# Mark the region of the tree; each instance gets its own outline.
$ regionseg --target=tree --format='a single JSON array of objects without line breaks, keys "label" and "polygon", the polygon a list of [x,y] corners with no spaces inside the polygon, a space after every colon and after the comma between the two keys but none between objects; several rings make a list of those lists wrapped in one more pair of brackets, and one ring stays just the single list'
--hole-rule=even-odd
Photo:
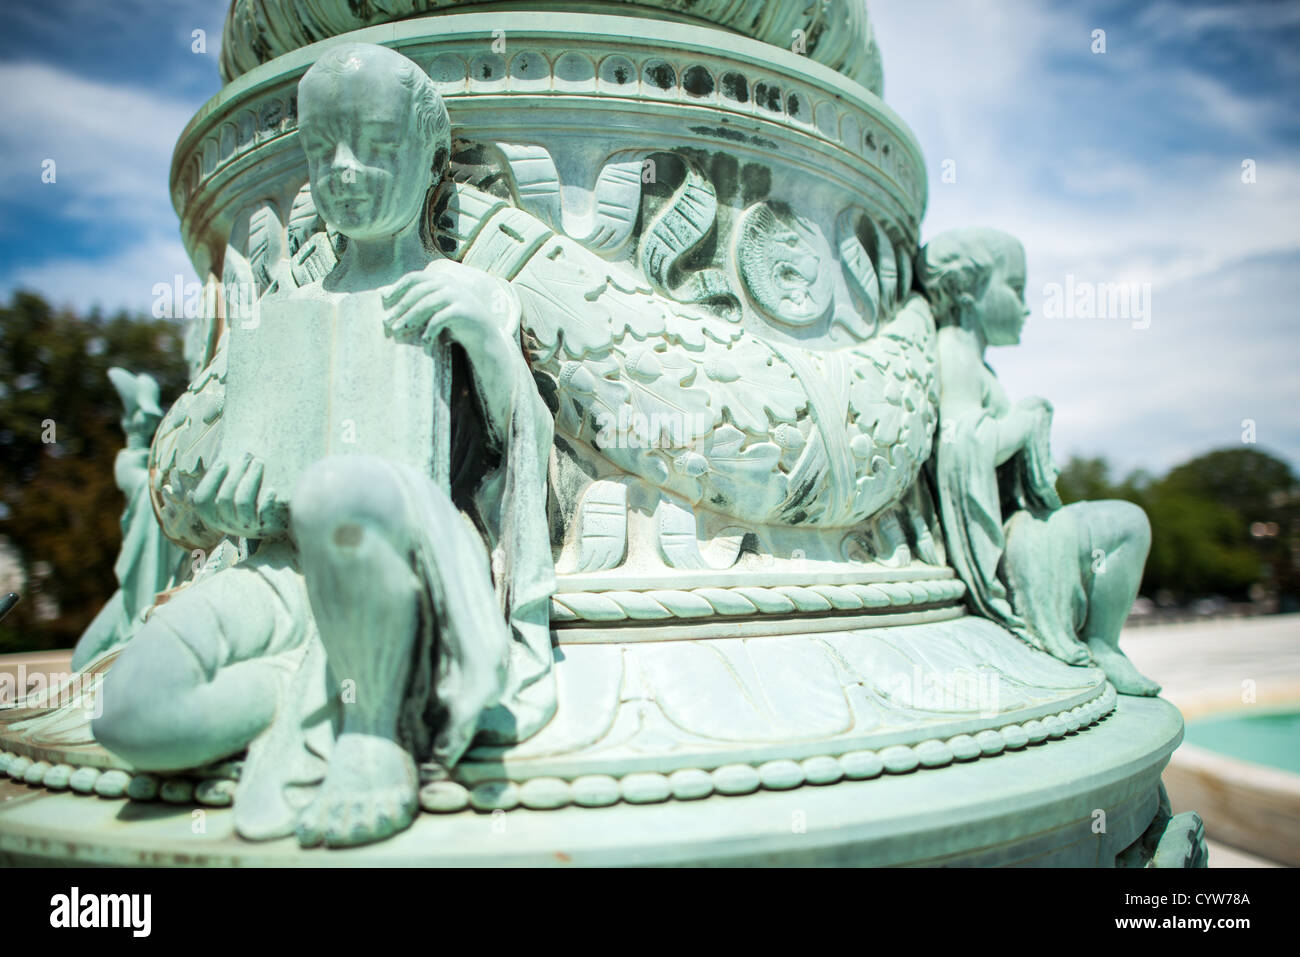
[{"label": "tree", "polygon": [[1213,594],[1245,600],[1254,584],[1267,585],[1277,593],[1284,607],[1300,596],[1300,576],[1294,556],[1300,553],[1300,493],[1295,476],[1286,462],[1252,448],[1232,448],[1207,453],[1172,469],[1164,478],[1156,480],[1144,472],[1135,472],[1114,485],[1105,459],[1073,457],[1061,471],[1058,487],[1064,502],[1113,498],[1127,500],[1144,507],[1153,528],[1152,547],[1142,587],[1144,595],[1168,592],[1181,602]]},{"label": "tree", "polygon": [[1171,489],[1190,490],[1209,497],[1235,510],[1249,523],[1274,521],[1285,512],[1285,497],[1300,491],[1290,468],[1284,461],[1254,449],[1242,447],[1210,452],[1171,470],[1165,480]]},{"label": "tree", "polygon": [[96,311],[85,317],[53,308],[39,296],[20,292],[0,308],[0,535],[15,551],[28,579],[22,600],[0,625],[0,651],[69,647],[116,588],[113,566],[121,541],[119,518],[125,503],[113,480],[113,463],[124,441],[118,422],[122,408],[106,373],[114,365],[156,377],[164,400],[180,393],[187,383],[180,324],[122,313],[106,319]]},{"label": "tree", "polygon": [[1275,590],[1285,608],[1300,597],[1300,573],[1294,557],[1300,552],[1300,485],[1288,464],[1281,459],[1252,448],[1239,447],[1210,452],[1172,470],[1164,481],[1169,489],[1182,494],[1194,493],[1232,510],[1238,518],[1232,533],[1233,543],[1250,549],[1264,569],[1259,581]]},{"label": "tree", "polygon": [[1170,592],[1180,602],[1217,594],[1244,601],[1248,596],[1250,587],[1267,576],[1257,551],[1251,547],[1243,520],[1236,510],[1205,495],[1168,488],[1167,479],[1154,486],[1144,505],[1152,527],[1152,547],[1147,564],[1143,590],[1149,593]]},{"label": "tree", "polygon": [[1057,484],[1058,491],[1063,502],[1067,504],[1079,501],[1104,499],[1115,497],[1114,488],[1110,480],[1108,463],[1102,458],[1088,458],[1073,456],[1059,474]]}]

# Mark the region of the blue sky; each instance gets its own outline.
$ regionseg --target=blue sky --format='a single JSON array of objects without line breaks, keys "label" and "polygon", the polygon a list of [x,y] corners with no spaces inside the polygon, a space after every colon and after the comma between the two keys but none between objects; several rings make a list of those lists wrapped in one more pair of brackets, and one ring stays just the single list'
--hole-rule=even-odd
[{"label": "blue sky", "polygon": [[[1208,449],[1241,444],[1244,420],[1252,421],[1259,447],[1300,464],[1300,108],[1300,2],[1057,0],[875,0],[870,6],[884,60],[886,101],[914,128],[927,158],[931,198],[922,236],[956,226],[987,223],[1019,235],[1028,247],[1030,319],[1021,347],[989,351],[1010,396],[1044,394],[1056,404],[1055,455],[1106,454],[1121,472],[1138,466],[1159,471]],[[188,118],[220,87],[216,62],[224,0],[8,0],[0,16],[0,259],[0,295],[24,286],[63,304],[148,309],[153,283],[190,270],[166,191],[171,148]],[[1047,288],[1073,283],[1150,285],[1149,325],[1120,318],[1053,318],[1045,314]],[[57,183],[41,184],[41,162],[57,162]],[[207,53],[191,51],[195,29],[206,30]],[[1255,161],[1256,182],[1242,183],[1242,162]],[[1093,53],[1094,30],[1105,30],[1105,53]]]},{"label": "blue sky", "polygon": [[[1046,395],[1055,405],[1054,453],[1062,461],[1071,453],[1107,455],[1120,471],[1142,466],[1157,472],[1208,449],[1241,444],[1244,420],[1252,420],[1259,448],[1300,463],[1300,101],[1300,2],[1043,2],[1039,0],[877,0],[870,5],[884,61],[885,97],[917,133],[927,160],[931,195],[922,237],[960,225],[991,224],[1023,238],[1028,256],[1027,300],[1033,311],[1019,347],[990,350],[989,358],[1011,396]],[[1075,282],[1151,284],[1150,325],[1111,318],[1047,318],[1044,288]],[[1093,30],[1105,30],[1106,53],[1093,54]],[[1242,162],[1255,160],[1256,182],[1242,183]],[[942,182],[943,159],[955,161],[956,182]]]}]

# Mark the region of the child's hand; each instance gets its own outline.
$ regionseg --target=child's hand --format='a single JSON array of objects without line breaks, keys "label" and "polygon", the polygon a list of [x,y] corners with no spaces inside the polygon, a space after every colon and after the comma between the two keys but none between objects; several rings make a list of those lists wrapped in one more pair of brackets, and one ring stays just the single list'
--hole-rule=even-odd
[{"label": "child's hand", "polygon": [[443,331],[448,331],[459,341],[471,346],[478,340],[504,335],[512,339],[518,335],[518,315],[506,284],[486,273],[449,260],[436,260],[423,270],[410,273],[380,291],[387,314],[384,325],[395,338],[431,346]]},{"label": "child's hand", "polygon": [[191,503],[203,524],[220,532],[247,538],[265,538],[283,534],[288,528],[288,506],[277,497],[273,489],[263,487],[264,463],[259,459],[245,453],[242,459],[220,460],[209,470],[191,496]]}]

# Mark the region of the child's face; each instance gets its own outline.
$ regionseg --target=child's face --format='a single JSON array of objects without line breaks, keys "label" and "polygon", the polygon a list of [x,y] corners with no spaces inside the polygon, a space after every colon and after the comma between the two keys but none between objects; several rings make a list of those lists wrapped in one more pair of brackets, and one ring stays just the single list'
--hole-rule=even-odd
[{"label": "child's face", "polygon": [[992,274],[984,295],[978,306],[981,312],[985,339],[989,345],[1014,345],[1019,343],[1022,329],[1029,312],[1025,302],[1026,267],[1023,248],[1017,242],[1007,249]]},{"label": "child's face", "polygon": [[308,161],[313,200],[328,226],[350,238],[363,241],[386,238],[402,230],[421,212],[431,180],[430,149],[415,120],[411,93],[381,64],[358,63],[340,75],[327,73],[308,76],[301,85],[299,137]]}]

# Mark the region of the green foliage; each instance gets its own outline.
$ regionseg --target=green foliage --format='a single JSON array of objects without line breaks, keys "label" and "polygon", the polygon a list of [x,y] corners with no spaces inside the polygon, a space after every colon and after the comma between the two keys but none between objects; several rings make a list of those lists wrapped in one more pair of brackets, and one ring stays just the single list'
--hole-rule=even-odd
[{"label": "green foliage", "polygon": [[1152,547],[1143,583],[1147,592],[1168,591],[1181,600],[1210,595],[1223,595],[1240,600],[1247,599],[1250,586],[1266,577],[1266,570],[1256,550],[1251,547],[1246,524],[1235,510],[1201,494],[1167,488],[1166,481],[1154,485],[1144,504],[1153,529]]},{"label": "green foliage", "polygon": [[[96,312],[84,317],[54,309],[39,296],[19,292],[6,304],[0,304],[0,537],[16,550],[28,577],[22,600],[0,625],[0,651],[70,647],[117,586],[112,569],[122,540],[119,519],[125,502],[113,479],[114,460],[124,441],[119,425],[121,405],[106,373],[112,365],[155,376],[164,401],[179,394],[186,384],[182,329],[176,322],[119,314],[107,319]],[[41,620],[41,607],[58,612],[52,620]]]},{"label": "green foliage", "polygon": [[1110,479],[1108,462],[1101,458],[1088,458],[1074,457],[1060,472],[1057,483],[1058,492],[1063,502],[1067,504],[1079,501],[1113,498],[1113,486]]},{"label": "green foliage", "polygon": [[1261,584],[1275,591],[1283,600],[1300,597],[1300,575],[1294,559],[1300,527],[1300,486],[1286,462],[1252,448],[1216,450],[1172,469],[1159,481],[1144,473],[1134,473],[1119,483],[1112,482],[1107,463],[1099,458],[1072,458],[1062,471],[1057,485],[1064,502],[1118,497],[1145,508],[1154,532],[1142,590],[1144,594],[1170,593],[1180,602],[1214,594],[1245,601],[1253,584]]}]

